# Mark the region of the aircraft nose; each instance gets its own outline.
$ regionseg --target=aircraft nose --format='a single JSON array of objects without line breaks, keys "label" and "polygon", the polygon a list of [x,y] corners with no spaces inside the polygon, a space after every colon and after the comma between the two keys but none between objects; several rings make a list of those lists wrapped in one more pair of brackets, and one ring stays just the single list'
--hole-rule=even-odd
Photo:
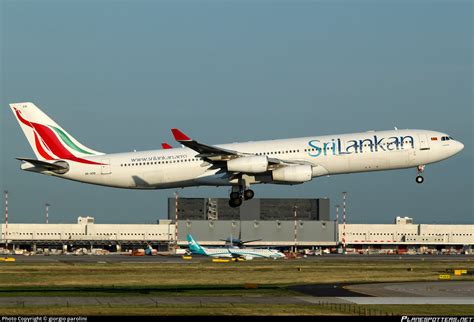
[{"label": "aircraft nose", "polygon": [[464,145],[461,142],[457,141],[456,140],[455,149],[455,153],[458,153],[464,149]]}]

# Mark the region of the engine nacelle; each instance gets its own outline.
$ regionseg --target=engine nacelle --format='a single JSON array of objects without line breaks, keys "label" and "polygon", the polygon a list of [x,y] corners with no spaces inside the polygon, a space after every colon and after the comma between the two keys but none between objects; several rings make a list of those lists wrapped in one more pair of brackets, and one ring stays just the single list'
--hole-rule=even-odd
[{"label": "engine nacelle", "polygon": [[296,165],[294,166],[286,166],[272,171],[272,176],[274,181],[286,182],[293,183],[300,183],[310,181],[312,178],[312,165]]},{"label": "engine nacelle", "polygon": [[227,167],[228,171],[234,172],[255,173],[262,173],[267,171],[268,167],[268,158],[265,156],[251,156],[247,157],[241,157],[227,161]]}]

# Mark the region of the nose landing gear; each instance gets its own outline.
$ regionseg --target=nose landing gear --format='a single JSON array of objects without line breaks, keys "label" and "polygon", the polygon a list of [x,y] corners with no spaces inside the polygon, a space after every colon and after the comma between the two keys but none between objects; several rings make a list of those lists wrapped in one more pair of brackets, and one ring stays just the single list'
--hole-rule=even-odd
[{"label": "nose landing gear", "polygon": [[422,175],[420,174],[424,172],[425,166],[426,165],[419,165],[417,168],[417,174],[416,181],[419,185],[420,184],[424,182],[424,179]]}]

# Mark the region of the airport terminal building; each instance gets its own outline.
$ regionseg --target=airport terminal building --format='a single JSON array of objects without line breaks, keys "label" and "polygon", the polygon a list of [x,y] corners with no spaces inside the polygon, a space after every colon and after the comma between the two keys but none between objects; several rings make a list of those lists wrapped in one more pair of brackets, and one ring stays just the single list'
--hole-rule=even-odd
[{"label": "airport terminal building", "polygon": [[105,224],[95,223],[93,217],[79,217],[77,224],[45,224],[9,223],[0,225],[0,248],[36,250],[38,248],[51,248],[72,251],[79,248],[88,249],[100,248],[112,251],[127,251],[148,246],[160,250],[187,246],[186,237],[189,233],[203,245],[225,245],[227,239],[255,240],[245,245],[250,246],[308,249],[322,248],[332,252],[363,253],[401,253],[446,251],[469,254],[474,244],[474,225],[455,225],[415,224],[411,218],[397,218],[393,224],[344,224],[331,220],[329,212],[329,199],[254,199],[242,208],[229,208],[227,199],[211,198],[181,198],[176,209],[176,200],[170,197],[168,211],[168,219],[160,220],[155,224]]}]

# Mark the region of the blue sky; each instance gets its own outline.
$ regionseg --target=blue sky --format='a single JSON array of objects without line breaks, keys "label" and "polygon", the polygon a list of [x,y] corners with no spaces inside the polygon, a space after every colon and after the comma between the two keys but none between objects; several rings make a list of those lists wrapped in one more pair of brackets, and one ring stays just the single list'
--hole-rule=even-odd
[{"label": "blue sky", "polygon": [[[0,188],[10,190],[10,222],[44,222],[44,202],[51,203],[50,222],[74,222],[79,215],[92,215],[101,223],[151,223],[166,216],[167,198],[173,195],[173,190],[133,191],[87,185],[20,171],[17,156],[34,156],[8,106],[11,102],[32,101],[81,142],[98,151],[111,152],[156,149],[164,139],[174,145],[169,129],[175,126],[206,143],[213,144],[252,140],[306,136],[399,128],[431,129],[446,132],[465,144],[465,149],[455,157],[427,167],[424,185],[415,184],[415,169],[316,178],[313,182],[293,187],[264,185],[254,187],[258,197],[330,197],[333,205],[340,202],[342,191],[348,191],[348,222],[391,223],[395,216],[411,216],[419,223],[473,223],[473,200],[472,3],[468,1],[62,1],[1,1],[1,107],[0,111],[1,159]],[[183,197],[227,196],[228,188],[200,188],[179,190]]]}]

